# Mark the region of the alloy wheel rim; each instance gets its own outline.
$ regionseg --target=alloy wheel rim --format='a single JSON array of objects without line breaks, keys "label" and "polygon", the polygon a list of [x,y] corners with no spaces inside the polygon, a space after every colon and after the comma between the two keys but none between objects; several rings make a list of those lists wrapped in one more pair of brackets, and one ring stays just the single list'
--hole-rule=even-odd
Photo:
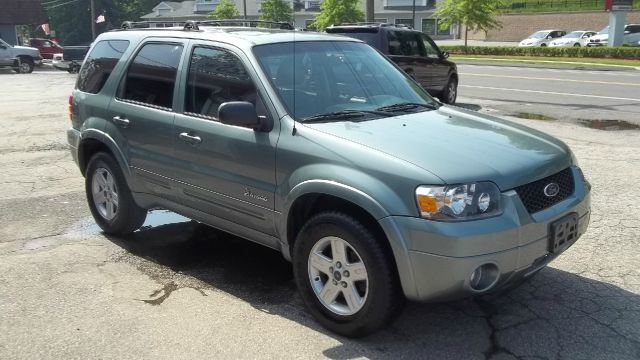
[{"label": "alloy wheel rim", "polygon": [[98,168],[94,173],[92,179],[92,196],[94,204],[101,217],[102,217],[106,220],[112,220],[117,214],[118,208],[118,190],[113,176],[106,168]]},{"label": "alloy wheel rim", "polygon": [[455,102],[457,95],[456,85],[454,81],[451,81],[449,84],[449,92],[448,90],[449,95],[449,99],[448,99],[451,104]]},{"label": "alloy wheel rim", "polygon": [[20,71],[23,73],[28,73],[29,69],[30,71],[30,66],[29,64],[25,62],[21,62],[20,65]]},{"label": "alloy wheel rim", "polygon": [[320,239],[313,247],[308,258],[308,274],[313,291],[320,303],[333,313],[344,316],[352,315],[361,310],[365,303],[368,295],[369,285],[367,270],[362,259],[355,249],[346,241],[338,237],[331,236]]}]

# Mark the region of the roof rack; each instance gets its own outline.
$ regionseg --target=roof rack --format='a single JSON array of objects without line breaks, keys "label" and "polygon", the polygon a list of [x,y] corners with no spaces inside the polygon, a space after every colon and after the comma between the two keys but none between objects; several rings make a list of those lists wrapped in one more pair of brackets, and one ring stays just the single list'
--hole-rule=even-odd
[{"label": "roof rack", "polygon": [[401,28],[414,29],[410,25],[402,24],[385,23],[379,22],[358,22],[354,23],[342,23],[338,25],[333,25],[329,27],[340,26],[361,26],[382,27],[392,27]]},{"label": "roof rack", "polygon": [[[179,24],[183,24],[183,31],[199,31],[201,25],[206,26],[226,26],[249,27],[266,27],[287,30],[295,30],[292,24],[285,22],[281,22],[257,20],[233,19],[225,19],[223,20],[187,20],[178,22]],[[122,22],[122,24],[120,29],[125,30],[148,28],[153,24],[165,24],[169,21],[141,21],[137,22],[129,21]]]}]

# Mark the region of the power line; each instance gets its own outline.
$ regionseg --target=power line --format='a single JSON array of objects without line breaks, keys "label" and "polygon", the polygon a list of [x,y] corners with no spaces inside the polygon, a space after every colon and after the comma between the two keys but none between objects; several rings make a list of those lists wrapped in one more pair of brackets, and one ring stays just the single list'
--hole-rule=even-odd
[{"label": "power line", "polygon": [[83,0],[73,0],[63,3],[57,4],[47,7],[44,8],[47,10],[48,10],[62,6],[63,6],[74,3],[81,1]]}]

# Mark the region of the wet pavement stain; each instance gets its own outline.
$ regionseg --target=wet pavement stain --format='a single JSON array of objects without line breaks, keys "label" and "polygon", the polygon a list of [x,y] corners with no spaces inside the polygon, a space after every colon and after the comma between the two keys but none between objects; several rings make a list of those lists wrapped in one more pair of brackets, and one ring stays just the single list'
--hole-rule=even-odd
[{"label": "wet pavement stain", "polygon": [[593,129],[608,131],[635,130],[640,130],[640,125],[630,123],[625,121],[617,120],[579,120],[579,123],[584,126]]},{"label": "wet pavement stain", "polygon": [[555,121],[558,119],[541,114],[522,112],[519,113],[507,115],[510,116],[517,117],[523,119],[533,120],[544,121]]},{"label": "wet pavement stain", "polygon": [[[593,120],[580,119],[576,120],[578,124],[588,128],[606,131],[640,130],[640,125],[620,120]],[[512,114],[506,115],[523,119],[543,121],[557,121],[558,119],[541,114],[521,112],[521,113]]]},{"label": "wet pavement stain", "polygon": [[109,240],[126,251],[111,260],[128,263],[163,286],[149,295],[149,299],[140,300],[151,305],[161,305],[176,289],[191,288],[206,296],[204,289],[220,290],[245,300],[260,307],[292,302],[297,296],[290,263],[285,260],[279,252],[234,236],[170,212],[158,210],[151,212],[143,228],[127,237],[106,236]]}]

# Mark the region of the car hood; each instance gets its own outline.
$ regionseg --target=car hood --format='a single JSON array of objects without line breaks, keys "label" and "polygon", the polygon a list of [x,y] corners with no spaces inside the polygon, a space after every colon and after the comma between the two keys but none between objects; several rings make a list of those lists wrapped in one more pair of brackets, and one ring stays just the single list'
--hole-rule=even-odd
[{"label": "car hood", "polygon": [[458,108],[443,106],[438,110],[358,122],[339,122],[304,124],[314,129],[401,159],[440,177],[445,183],[452,184],[474,181],[492,181],[503,191],[554,174],[572,165],[572,156],[568,147],[561,141],[539,131],[511,122]]},{"label": "car hood", "polygon": [[595,35],[589,38],[591,40],[597,40],[595,39],[603,40],[607,40],[608,38],[608,34],[597,34],[599,35]]},{"label": "car hood", "polygon": [[31,51],[40,51],[36,48],[23,46],[13,46],[14,49],[24,50]]}]

